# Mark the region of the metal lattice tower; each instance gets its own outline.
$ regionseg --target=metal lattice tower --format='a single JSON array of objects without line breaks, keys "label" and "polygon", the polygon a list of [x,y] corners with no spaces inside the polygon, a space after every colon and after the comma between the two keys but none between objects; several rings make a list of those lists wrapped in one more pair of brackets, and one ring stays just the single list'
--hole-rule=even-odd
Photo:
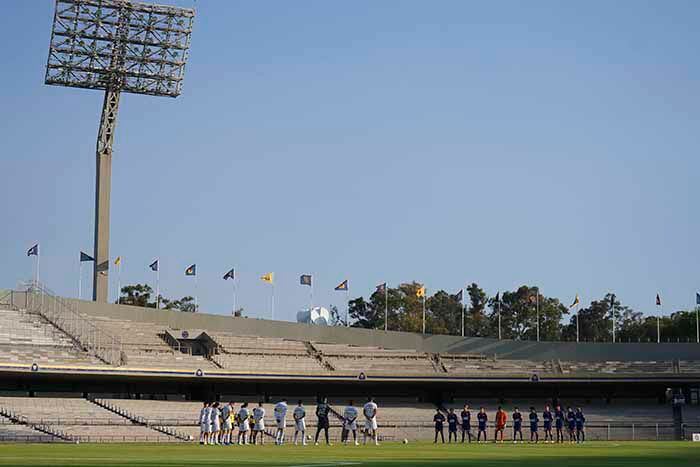
[{"label": "metal lattice tower", "polygon": [[56,0],[56,5],[45,82],[51,85],[104,90],[105,94],[97,140],[96,187],[95,204],[94,277],[93,300],[106,303],[108,296],[110,204],[112,151],[121,92],[159,96],[177,97],[181,92],[185,66],[188,56],[195,10],[133,2],[129,0]]}]

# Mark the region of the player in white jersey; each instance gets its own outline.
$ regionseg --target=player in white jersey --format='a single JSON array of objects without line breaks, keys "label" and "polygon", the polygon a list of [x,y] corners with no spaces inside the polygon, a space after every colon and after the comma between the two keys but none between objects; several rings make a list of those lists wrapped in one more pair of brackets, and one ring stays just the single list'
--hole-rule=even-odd
[{"label": "player in white jersey", "polygon": [[284,443],[284,432],[286,425],[286,415],[288,410],[287,401],[288,400],[284,399],[277,403],[274,408],[274,415],[277,427],[276,431],[275,440],[275,444],[280,445]]},{"label": "player in white jersey", "polygon": [[233,405],[230,401],[228,404],[224,404],[221,410],[221,416],[222,420],[220,437],[221,439],[221,444],[228,445],[230,444],[232,427],[231,420],[231,415],[234,409]]},{"label": "player in white jersey", "polygon": [[372,439],[373,439],[376,445],[378,445],[378,438],[377,431],[378,427],[377,422],[377,417],[378,409],[377,405],[372,397],[368,397],[368,402],[364,405],[363,410],[363,414],[365,418],[365,431],[363,440],[363,444],[366,444],[367,439],[367,435],[371,432]]},{"label": "player in white jersey", "polygon": [[263,445],[264,443],[264,438],[265,422],[264,424],[265,411],[262,400],[260,401],[257,408],[256,406],[253,410],[253,414],[254,424],[252,430],[252,444],[255,445],[259,434],[260,440],[260,444]]},{"label": "player in white jersey", "polygon": [[220,425],[220,416],[219,403],[215,402],[211,409],[211,415],[210,422],[212,426],[211,432],[210,443],[215,445],[219,444],[219,436],[221,428]]},{"label": "player in white jersey", "polygon": [[201,410],[200,411],[199,419],[200,427],[200,435],[199,444],[202,445],[206,443],[207,435],[208,417],[207,419],[208,409],[209,403],[204,402]]},{"label": "player in white jersey", "polygon": [[241,407],[238,413],[239,432],[238,435],[238,445],[246,444],[248,431],[249,431],[249,416],[248,403],[244,402]]},{"label": "player in white jersey", "polygon": [[205,444],[211,444],[212,434],[212,426],[211,422],[212,404],[208,403],[205,412]]},{"label": "player in white jersey", "polygon": [[341,437],[344,444],[347,444],[350,432],[352,432],[354,443],[357,447],[358,443],[357,436],[357,419],[359,412],[357,408],[353,405],[353,401],[351,399],[345,409],[343,415],[344,420],[342,433]]},{"label": "player in white jersey", "polygon": [[305,409],[301,400],[298,400],[298,406],[293,410],[293,415],[295,422],[294,445],[298,444],[297,443],[297,438],[300,432],[301,433],[302,445],[306,446],[305,426],[305,418],[306,414]]}]

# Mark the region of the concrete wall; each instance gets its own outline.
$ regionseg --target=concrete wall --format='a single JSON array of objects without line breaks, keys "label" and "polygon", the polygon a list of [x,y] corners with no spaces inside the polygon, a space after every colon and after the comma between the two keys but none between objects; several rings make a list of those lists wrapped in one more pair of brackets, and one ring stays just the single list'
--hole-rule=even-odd
[{"label": "concrete wall", "polygon": [[[412,333],[339,327],[324,327],[288,322],[246,318],[240,318],[200,313],[185,313],[181,312],[66,299],[77,304],[79,312],[90,315],[156,323],[176,329],[205,329],[239,333],[243,335],[253,335],[332,343],[341,343],[399,349],[413,349],[428,352],[472,353],[494,354],[501,358],[541,360],[555,359],[566,360],[595,361],[609,360],[632,361],[640,360],[651,361],[679,359],[686,360],[700,360],[700,345],[687,343],[669,344],[642,343],[636,344],[545,342],[500,340],[489,338],[423,335]],[[13,298],[20,307],[25,299],[22,293],[15,293]]]}]

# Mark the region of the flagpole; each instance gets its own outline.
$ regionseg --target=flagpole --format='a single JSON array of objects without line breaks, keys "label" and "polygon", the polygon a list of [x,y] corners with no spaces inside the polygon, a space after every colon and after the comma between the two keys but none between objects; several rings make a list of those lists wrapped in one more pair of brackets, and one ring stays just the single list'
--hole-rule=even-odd
[{"label": "flagpole", "polygon": [[384,285],[385,293],[385,331],[388,331],[388,285],[385,281]]},{"label": "flagpole", "polygon": [[614,293],[611,298],[611,305],[612,325],[612,343],[615,343],[616,339],[615,338],[615,334],[616,328],[615,324],[614,304],[615,298]]},{"label": "flagpole", "polygon": [[78,300],[81,300],[82,296],[82,261],[79,261],[79,279],[78,283],[79,287]]},{"label": "flagpole", "polygon": [[657,315],[657,343],[660,343],[660,317],[663,312],[663,307],[662,303],[659,303],[659,312]]},{"label": "flagpole", "polygon": [[424,335],[426,331],[425,312],[425,301],[426,303],[425,296],[426,295],[425,290],[422,297],[422,332]]},{"label": "flagpole", "polygon": [[699,314],[700,306],[696,306],[695,310],[696,312],[696,342],[700,344],[700,319]]},{"label": "flagpole", "polygon": [[159,283],[159,271],[160,269],[159,260],[156,261],[158,261],[157,265],[156,274],[156,309],[159,309],[160,300]]},{"label": "flagpole", "polygon": [[345,315],[346,327],[349,327],[349,300],[350,302],[349,295],[349,283],[346,288],[346,311]]},{"label": "flagpole", "polygon": [[121,284],[121,270],[122,266],[121,265],[122,260],[121,258],[117,269],[118,275],[117,292],[116,303],[120,304]]},{"label": "flagpole", "polygon": [[39,277],[40,279],[39,272],[40,262],[41,246],[37,247],[37,252],[35,266],[35,286],[38,287],[39,285]]},{"label": "flagpole", "polygon": [[576,309],[576,341],[578,344],[579,340],[579,305],[577,302]]},{"label": "flagpole", "polygon": [[309,285],[310,285],[310,305],[309,310],[311,313],[311,311],[313,307],[313,281],[314,283],[313,277],[313,275]]},{"label": "flagpole", "polygon": [[540,328],[539,307],[539,289],[540,288],[536,287],[536,319],[537,317],[536,332],[537,342],[541,341],[540,340]]},{"label": "flagpole", "polygon": [[274,320],[274,301],[275,303],[274,296],[274,282],[272,282],[271,285],[271,319]]},{"label": "flagpole", "polygon": [[502,338],[502,323],[501,306],[501,302],[500,295],[497,303],[498,307],[498,339],[501,340]]},{"label": "flagpole", "polygon": [[466,289],[462,288],[461,319],[461,336],[465,338],[465,317],[466,295],[465,290]]},{"label": "flagpole", "polygon": [[233,308],[232,315],[235,317],[237,301],[237,288],[235,275],[232,279],[233,285]]},{"label": "flagpole", "polygon": [[198,308],[198,294],[197,279],[197,275],[195,270],[194,280],[195,286],[195,307],[194,312],[197,312]]}]

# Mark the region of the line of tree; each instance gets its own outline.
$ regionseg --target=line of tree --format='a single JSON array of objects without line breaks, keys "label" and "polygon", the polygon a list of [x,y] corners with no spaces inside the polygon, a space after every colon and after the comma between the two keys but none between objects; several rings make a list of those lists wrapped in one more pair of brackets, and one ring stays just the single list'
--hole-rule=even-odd
[{"label": "line of tree", "polygon": [[[433,334],[461,335],[463,305],[465,336],[498,337],[498,323],[500,314],[502,339],[535,340],[537,332],[537,315],[539,310],[540,340],[556,341],[561,340],[576,341],[576,313],[557,298],[545,296],[537,287],[524,285],[513,291],[501,292],[498,297],[489,297],[479,285],[473,282],[467,287],[464,305],[459,296],[440,290],[425,298],[426,320],[426,333]],[[366,299],[361,296],[349,301],[350,326],[371,329],[385,329],[385,307],[388,307],[388,329],[397,331],[422,332],[423,299],[417,293],[422,284],[411,282],[383,291],[375,291]],[[622,304],[617,296],[609,293],[578,310],[580,341],[612,341],[613,315],[616,327],[616,342],[655,342],[657,338],[657,320],[655,316],[644,317],[642,313]],[[696,311],[679,311],[661,318],[661,335],[663,341],[694,341],[696,337]]]},{"label": "line of tree", "polygon": [[[157,302],[152,289],[148,284],[137,284],[135,285],[128,285],[121,288],[120,294],[117,303],[148,308],[156,308]],[[187,296],[177,299],[170,299],[160,295],[160,305],[162,309],[182,311],[183,312],[194,312],[198,311],[193,297]]]},{"label": "line of tree", "polygon": [[[489,297],[478,284],[472,283],[466,289],[467,295],[461,301],[459,296],[440,290],[425,298],[426,320],[426,332],[430,334],[461,335],[463,306],[464,310],[464,331],[466,336],[487,337],[498,337],[498,323],[500,314],[502,339],[535,340],[538,308],[540,324],[540,339],[550,341],[575,341],[577,314],[557,298],[544,296],[537,287],[524,285],[513,291],[502,292],[496,297]],[[578,310],[579,341],[608,342],[612,341],[612,325],[614,316],[617,342],[655,342],[657,338],[657,316],[646,316],[621,303],[617,295],[609,293]],[[376,291],[366,299],[362,296],[349,301],[349,319],[351,328],[385,329],[385,307],[388,308],[388,328],[395,331],[422,332],[423,297],[417,296],[422,284],[410,282],[380,292]],[[696,311],[678,311],[660,319],[662,341],[681,342],[696,341]],[[117,303],[156,309],[156,302],[152,288],[145,284],[123,286]],[[194,297],[188,296],[175,300],[160,296],[161,309],[196,312]],[[332,325],[345,326],[344,316],[333,305],[330,309]],[[243,308],[234,311],[234,316],[243,316]]]}]

